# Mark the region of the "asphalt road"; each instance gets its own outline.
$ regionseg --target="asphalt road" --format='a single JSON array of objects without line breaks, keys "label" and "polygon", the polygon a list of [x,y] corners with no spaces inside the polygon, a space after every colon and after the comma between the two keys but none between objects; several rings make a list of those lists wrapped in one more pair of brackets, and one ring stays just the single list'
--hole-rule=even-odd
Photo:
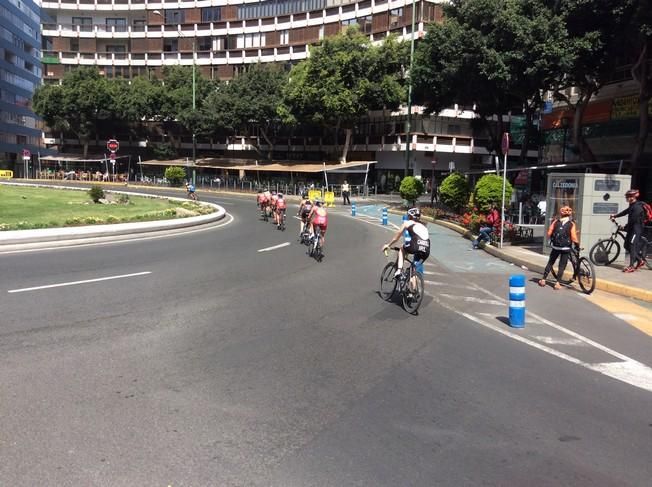
[{"label": "asphalt road", "polygon": [[651,338],[572,291],[557,292],[528,285],[528,323],[522,331],[505,325],[507,276],[516,269],[481,252],[467,252],[468,243],[441,227],[430,226],[434,250],[426,272],[428,294],[418,316],[407,315],[398,304],[383,302],[377,294],[379,271],[387,260],[379,250],[391,234],[371,217],[354,220],[338,210],[330,218],[323,263],[314,262],[296,241],[297,221],[284,233],[258,220],[253,200],[231,196],[217,199],[235,219],[227,226],[182,235],[68,249],[0,255],[0,485],[14,486],[363,486],[500,485],[649,486],[652,473],[652,382],[647,382],[652,361]]}]

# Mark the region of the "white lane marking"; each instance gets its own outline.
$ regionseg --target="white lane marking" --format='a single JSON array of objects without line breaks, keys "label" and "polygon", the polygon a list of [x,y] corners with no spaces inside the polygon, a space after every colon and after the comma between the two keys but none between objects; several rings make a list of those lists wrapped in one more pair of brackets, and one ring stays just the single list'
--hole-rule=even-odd
[{"label": "white lane marking", "polygon": [[436,286],[442,286],[454,288],[458,288],[470,290],[475,290],[474,286],[459,284],[454,284],[436,281],[424,280],[424,283]]},{"label": "white lane marking", "polygon": [[449,294],[443,293],[439,293],[439,295],[450,299],[457,300],[461,300],[467,302],[471,302],[475,303],[492,305],[503,306],[507,305],[507,301],[497,300],[485,299],[469,296],[460,296]]},{"label": "white lane marking", "polygon": [[[447,276],[450,274],[440,272],[428,271],[427,271],[422,272],[426,275],[443,276]],[[426,264],[428,264],[427,261]]]},{"label": "white lane marking", "polygon": [[635,315],[624,313],[614,313],[614,316],[624,321],[628,321],[637,320],[638,317]]},{"label": "white lane marking", "polygon": [[587,344],[581,340],[574,338],[555,338],[547,336],[534,336],[532,337],[544,343],[552,345],[556,344],[561,345],[586,346]]},{"label": "white lane marking", "polygon": [[[629,357],[555,323],[539,315],[529,312],[528,314],[537,319],[543,324],[547,325],[602,351],[620,360],[620,362],[613,362],[592,364],[583,362],[575,358],[531,341],[504,329],[485,323],[478,319],[470,319],[506,335],[569,361],[626,383],[652,392],[652,368]],[[489,291],[477,286],[478,290],[490,296],[499,297]],[[441,305],[459,313],[450,306],[440,302]]]},{"label": "white lane marking", "polygon": [[141,276],[151,274],[151,271],[145,271],[143,272],[113,276],[111,276],[100,278],[68,282],[55,284],[26,288],[10,290],[9,289],[8,293],[16,293],[39,290],[53,288],[77,285],[118,279],[132,277]]},{"label": "white lane marking", "polygon": [[213,230],[229,224],[233,222],[235,218],[231,214],[227,213],[223,221],[219,220],[217,224],[189,230],[183,231],[185,229],[178,229],[172,233],[162,235],[158,235],[130,238],[127,234],[124,239],[99,242],[66,245],[55,247],[44,247],[29,249],[10,250],[6,251],[0,251],[0,255],[46,251],[73,250],[82,247],[115,245],[127,243],[166,238],[171,238],[196,233]]},{"label": "white lane marking", "polygon": [[257,252],[265,252],[285,247],[290,245],[290,242],[286,242],[284,243],[270,247],[257,250],[259,251]]}]

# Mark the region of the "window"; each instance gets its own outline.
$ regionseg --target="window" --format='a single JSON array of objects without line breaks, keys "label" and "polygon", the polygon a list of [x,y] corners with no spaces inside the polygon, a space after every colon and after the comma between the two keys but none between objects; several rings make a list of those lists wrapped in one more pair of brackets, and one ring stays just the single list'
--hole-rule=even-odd
[{"label": "window", "polygon": [[200,51],[210,51],[212,47],[212,38],[210,37],[198,37],[197,40],[197,50]]},{"label": "window", "polygon": [[397,27],[400,25],[402,17],[403,17],[403,8],[399,8],[391,10],[390,9],[389,16],[389,28],[392,29]]},{"label": "window", "polygon": [[126,32],[127,28],[127,22],[126,18],[106,18],[106,28],[107,32],[111,32],[113,27],[115,32]]},{"label": "window", "polygon": [[133,22],[133,30],[137,32],[142,32],[145,30],[146,20],[144,19],[134,19]]},{"label": "window", "polygon": [[164,40],[163,49],[164,52],[178,52],[178,39],[169,38],[165,38]]},{"label": "window", "polygon": [[47,51],[51,51],[53,48],[53,43],[52,38],[48,38],[44,37],[43,36],[41,44],[42,46],[42,50]]},{"label": "window", "polygon": [[214,7],[201,8],[201,22],[215,22],[221,20],[221,7],[213,6]]},{"label": "window", "polygon": [[281,45],[285,45],[289,44],[289,30],[284,30],[280,31],[280,41],[279,41]]},{"label": "window", "polygon": [[107,45],[106,48],[106,52],[109,53],[126,53],[126,47],[123,45]]},{"label": "window", "polygon": [[254,48],[261,47],[265,45],[265,35],[260,33],[253,33],[251,34],[238,35],[236,45],[237,48]]},{"label": "window", "polygon": [[181,10],[165,10],[165,24],[181,24],[185,23],[185,11]]},{"label": "window", "polygon": [[72,17],[72,26],[79,26],[79,30],[83,32],[92,32],[92,17]]},{"label": "window", "polygon": [[357,19],[353,18],[352,19],[342,20],[341,24],[342,24],[343,27],[346,27],[358,24]]},{"label": "window", "polygon": [[70,51],[73,52],[79,52],[80,49],[79,40],[78,38],[71,38],[70,41]]},{"label": "window", "polygon": [[366,16],[359,19],[360,28],[361,32],[368,34],[370,34],[372,30],[372,16],[370,16],[372,15]]},{"label": "window", "polygon": [[457,135],[461,134],[461,126],[458,124],[449,124],[447,128],[447,133],[450,135]]}]

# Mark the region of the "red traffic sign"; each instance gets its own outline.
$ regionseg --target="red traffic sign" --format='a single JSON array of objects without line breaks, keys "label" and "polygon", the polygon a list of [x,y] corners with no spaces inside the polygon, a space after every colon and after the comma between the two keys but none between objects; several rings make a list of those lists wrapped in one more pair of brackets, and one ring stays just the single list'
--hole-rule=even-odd
[{"label": "red traffic sign", "polygon": [[111,161],[115,161],[116,157],[115,153],[113,152],[112,152],[109,157]]},{"label": "red traffic sign", "polygon": [[510,137],[508,132],[504,132],[502,137],[501,146],[502,153],[505,155],[509,152],[510,142]]},{"label": "red traffic sign", "polygon": [[23,149],[22,154],[23,158],[29,158],[31,157],[31,153],[30,150],[26,149]]},{"label": "red traffic sign", "polygon": [[109,151],[113,153],[115,153],[119,148],[119,143],[118,141],[114,139],[111,139],[107,141],[107,145],[106,146]]}]

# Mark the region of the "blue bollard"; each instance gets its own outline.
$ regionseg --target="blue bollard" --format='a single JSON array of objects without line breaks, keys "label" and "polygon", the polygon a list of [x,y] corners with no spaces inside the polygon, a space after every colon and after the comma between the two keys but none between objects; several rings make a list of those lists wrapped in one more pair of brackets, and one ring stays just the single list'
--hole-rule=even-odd
[{"label": "blue bollard", "polygon": [[388,212],[387,208],[383,208],[382,211],[382,225],[387,225],[388,223]]},{"label": "blue bollard", "polygon": [[355,202],[352,202],[351,205],[351,214],[352,216],[356,216],[356,206]]},{"label": "blue bollard", "polygon": [[[411,237],[409,232],[406,230],[404,230],[403,234],[404,240],[406,244],[410,242],[411,241]],[[402,218],[403,222],[407,221],[408,220],[408,216],[406,213]]]},{"label": "blue bollard", "polygon": [[516,328],[523,328],[525,325],[525,315],[526,311],[525,304],[525,275],[512,275],[509,279],[509,326]]}]

